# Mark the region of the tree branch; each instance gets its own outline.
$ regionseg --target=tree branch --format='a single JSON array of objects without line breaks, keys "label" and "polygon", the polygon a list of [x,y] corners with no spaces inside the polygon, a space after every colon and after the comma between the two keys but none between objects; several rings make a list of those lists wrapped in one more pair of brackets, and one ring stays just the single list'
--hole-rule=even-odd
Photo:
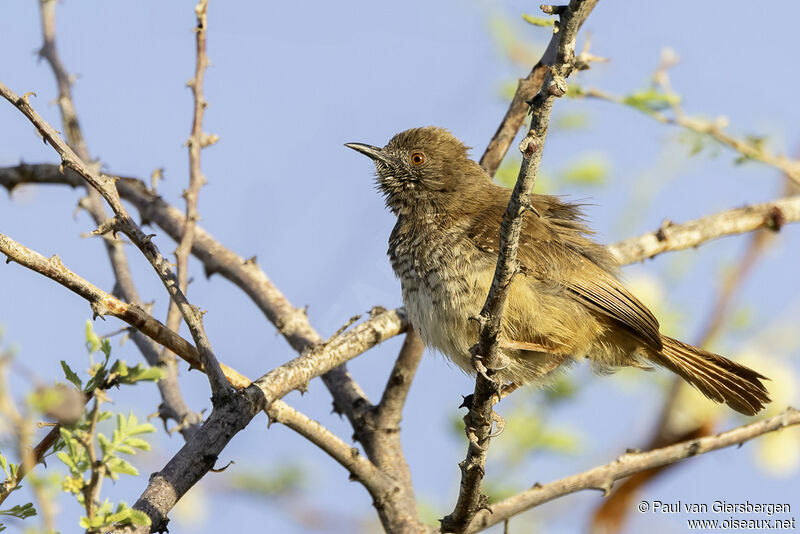
[{"label": "tree branch", "polygon": [[800,221],[800,195],[783,198],[778,200],[725,211],[681,224],[675,224],[667,220],[656,231],[619,242],[608,247],[621,264],[626,264],[644,260],[665,252],[695,247],[707,241],[724,236],[748,232],[763,228],[777,231],[786,223]]},{"label": "tree branch", "polygon": [[586,489],[598,489],[607,494],[615,481],[641,471],[673,463],[689,457],[740,444],[759,436],[789,426],[800,424],[800,411],[790,408],[783,413],[772,418],[742,426],[720,434],[687,441],[674,445],[646,452],[627,453],[619,457],[613,462],[543,485],[536,485],[528,490],[490,506],[488,510],[480,511],[470,526],[469,532],[478,532],[531,508],[565,495]]},{"label": "tree branch", "polygon": [[178,286],[176,278],[169,264],[152,241],[152,236],[146,236],[132,219],[123,205],[113,179],[92,169],[63,141],[55,130],[35,112],[28,102],[28,95],[21,97],[0,82],[0,94],[21,111],[37,129],[46,141],[58,152],[62,159],[62,165],[76,171],[95,189],[100,193],[115,213],[114,219],[105,222],[95,231],[99,234],[121,231],[140,249],[156,271],[163,284],[172,298],[177,304],[191,333],[206,368],[212,392],[212,401],[220,399],[230,391],[228,383],[214,355],[204,331],[200,310],[190,304]]},{"label": "tree branch", "polygon": [[566,94],[566,79],[576,66],[574,51],[578,30],[596,2],[585,0],[571,0],[569,6],[558,9],[559,21],[555,27],[556,52],[544,80],[541,90],[531,102],[532,117],[529,132],[520,144],[523,160],[509,204],[503,216],[500,231],[500,251],[490,291],[479,317],[480,328],[477,355],[475,359],[477,374],[475,388],[468,414],[464,417],[469,443],[466,458],[460,465],[462,473],[458,499],[453,512],[442,520],[442,531],[447,532],[460,532],[466,529],[477,511],[487,505],[489,499],[480,493],[480,489],[494,416],[492,407],[499,397],[498,386],[491,377],[498,361],[498,340],[500,335],[503,311],[513,277],[517,271],[517,251],[524,213],[529,209],[531,192],[541,160],[549,122],[550,113],[555,99]]},{"label": "tree branch", "polygon": [[[529,110],[529,102],[541,89],[550,67],[554,61],[560,37],[554,33],[542,57],[527,76],[519,80],[516,91],[511,101],[504,117],[482,156],[479,163],[490,176],[494,176],[510,146],[520,129]],[[587,0],[585,9],[578,13],[577,23],[580,28],[598,0]]]}]

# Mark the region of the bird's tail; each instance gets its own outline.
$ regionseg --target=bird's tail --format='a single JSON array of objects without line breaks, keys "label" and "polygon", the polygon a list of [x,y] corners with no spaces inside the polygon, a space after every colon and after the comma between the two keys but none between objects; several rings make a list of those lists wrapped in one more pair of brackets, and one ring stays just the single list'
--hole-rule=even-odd
[{"label": "bird's tail", "polygon": [[768,392],[761,381],[770,379],[749,368],[718,355],[662,335],[661,339],[663,346],[662,351],[651,356],[652,361],[674,372],[701,391],[705,396],[717,402],[724,402],[733,409],[745,415],[754,415],[762,409],[764,404],[770,402]]}]

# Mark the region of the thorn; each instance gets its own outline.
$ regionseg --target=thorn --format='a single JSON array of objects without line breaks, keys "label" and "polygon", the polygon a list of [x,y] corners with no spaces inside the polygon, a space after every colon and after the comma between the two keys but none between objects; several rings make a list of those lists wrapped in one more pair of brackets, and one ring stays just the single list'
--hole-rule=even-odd
[{"label": "thorn", "polygon": [[109,313],[109,309],[103,304],[99,302],[93,302],[89,305],[93,312],[93,316],[92,319],[95,320],[99,317],[105,321],[104,315]]},{"label": "thorn", "polygon": [[386,312],[387,310],[384,306],[378,306],[380,305],[372,307],[369,311],[369,315],[370,319],[371,319],[377,316]]},{"label": "thorn", "polygon": [[29,102],[29,97],[32,96],[37,97],[36,93],[31,91],[32,92],[27,92],[20,97],[20,98],[26,105],[30,105]]},{"label": "thorn", "polygon": [[659,242],[663,242],[668,239],[666,235],[665,231],[673,225],[672,221],[668,219],[664,219],[661,224],[659,228],[655,233],[655,237]]},{"label": "thorn", "polygon": [[218,468],[212,468],[209,470],[215,473],[220,473],[224,471],[231,465],[235,463],[232,459],[231,462],[230,460],[224,467]]},{"label": "thorn", "polygon": [[780,231],[782,227],[786,221],[782,211],[777,206],[773,206],[768,212],[765,218],[765,227],[770,230],[776,232]]},{"label": "thorn", "polygon": [[537,217],[541,218],[541,215],[537,209],[535,208],[531,202],[529,202],[524,206],[524,210],[532,213]]}]

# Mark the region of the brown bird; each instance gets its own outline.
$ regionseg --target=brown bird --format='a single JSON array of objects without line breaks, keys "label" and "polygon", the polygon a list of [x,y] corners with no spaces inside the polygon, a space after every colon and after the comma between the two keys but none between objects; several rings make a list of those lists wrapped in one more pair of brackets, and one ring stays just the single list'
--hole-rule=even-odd
[{"label": "brown bird", "polygon": [[[549,195],[532,195],[533,212],[525,215],[518,252],[521,273],[512,280],[501,329],[499,378],[513,387],[539,380],[563,366],[585,357],[598,372],[609,372],[621,366],[648,368],[651,362],[673,371],[714,401],[727,403],[733,410],[754,416],[770,400],[761,374],[728,359],[661,334],[658,321],[619,281],[619,266],[607,248],[590,239],[591,232],[583,223],[580,207]],[[434,127],[410,129],[394,136],[384,148],[358,143],[345,145],[373,159],[377,170],[377,183],[397,221],[389,240],[389,256],[395,273],[401,281],[403,299],[411,321],[427,345],[440,351],[468,372],[474,373],[470,351],[478,339],[478,323],[471,319],[479,314],[488,293],[497,262],[500,223],[512,191],[494,183],[479,165],[468,158],[467,148],[447,130]]]}]

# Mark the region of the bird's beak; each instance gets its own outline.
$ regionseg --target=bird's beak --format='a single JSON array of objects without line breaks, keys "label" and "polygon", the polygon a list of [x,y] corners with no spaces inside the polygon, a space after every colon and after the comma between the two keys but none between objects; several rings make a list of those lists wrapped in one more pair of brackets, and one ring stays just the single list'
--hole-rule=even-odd
[{"label": "bird's beak", "polygon": [[346,143],[345,146],[363,154],[375,161],[380,161],[388,165],[391,165],[391,160],[383,153],[381,148],[363,143]]}]

